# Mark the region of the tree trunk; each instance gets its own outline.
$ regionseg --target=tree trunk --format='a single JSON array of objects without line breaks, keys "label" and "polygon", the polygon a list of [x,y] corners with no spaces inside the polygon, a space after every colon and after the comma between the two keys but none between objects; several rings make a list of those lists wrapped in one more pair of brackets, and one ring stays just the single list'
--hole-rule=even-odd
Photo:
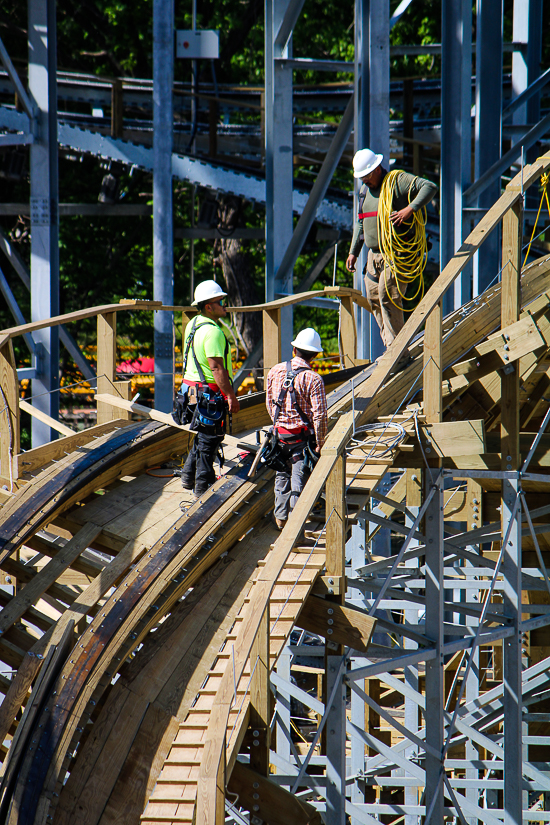
[{"label": "tree trunk", "polygon": [[[214,248],[215,256],[214,263],[221,266],[230,304],[234,306],[244,306],[259,303],[261,299],[252,277],[251,264],[241,240],[232,238],[231,234],[240,224],[242,201],[234,197],[227,197],[219,205],[218,214],[219,218],[218,227],[221,233],[227,234],[227,238],[215,240]],[[248,355],[261,338],[262,332],[262,322],[261,313],[247,313],[234,313],[233,318],[237,333]]]}]

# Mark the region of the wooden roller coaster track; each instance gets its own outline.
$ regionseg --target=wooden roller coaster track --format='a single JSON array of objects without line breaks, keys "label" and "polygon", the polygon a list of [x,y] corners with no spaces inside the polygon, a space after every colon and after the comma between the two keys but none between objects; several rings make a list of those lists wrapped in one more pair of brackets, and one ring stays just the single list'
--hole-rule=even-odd
[{"label": "wooden roller coaster track", "polygon": [[[248,475],[255,447],[249,431],[266,420],[263,398],[240,419],[228,470],[198,502],[182,491],[180,481],[151,469],[186,454],[190,432],[162,420],[128,421],[130,411],[147,413],[104,384],[100,401],[103,418],[97,428],[26,453],[3,449],[1,470],[7,481],[6,459],[16,471],[13,492],[3,491],[0,515],[0,660],[11,675],[0,674],[2,751],[0,823],[27,825],[194,823],[220,825],[229,809],[236,822],[245,810],[266,823],[314,823],[328,809],[313,773],[297,758],[295,789],[273,767],[273,706],[269,682],[278,683],[273,672],[296,627],[325,642],[328,655],[340,661],[338,677],[344,679],[349,649],[366,658],[371,668],[365,701],[371,708],[364,726],[352,727],[372,772],[384,758],[397,767],[408,736],[426,751],[415,784],[427,788],[421,803],[406,810],[435,823],[464,806],[481,821],[501,822],[455,789],[463,776],[443,769],[451,741],[454,755],[466,747],[453,730],[488,747],[506,700],[506,689],[496,683],[486,690],[488,709],[482,728],[474,729],[472,700],[464,691],[470,666],[455,663],[454,654],[483,645],[495,652],[511,636],[513,623],[491,589],[485,606],[464,603],[455,609],[480,621],[462,648],[444,621],[449,560],[480,564],[479,582],[512,575],[505,551],[521,504],[516,504],[506,525],[495,511],[506,484],[521,476],[524,570],[514,595],[520,601],[548,605],[546,523],[550,446],[542,428],[550,382],[550,257],[528,266],[519,284],[522,192],[550,166],[547,155],[516,178],[448,264],[382,359],[348,377],[329,394],[330,434],[319,460],[282,534],[265,518],[273,506],[272,471]],[[430,662],[437,661],[443,682],[449,672],[459,699],[442,713],[439,741],[428,723],[416,734],[395,721],[402,681],[388,675],[410,664],[411,649],[427,666],[419,675],[429,703],[435,678]],[[444,292],[503,218],[503,281],[442,321],[440,305]],[[366,524],[365,545],[384,527],[395,537],[389,555],[368,554],[356,580],[366,594],[367,610],[345,600],[351,582],[349,532],[359,523]],[[514,619],[531,638],[532,659],[522,678],[529,691],[548,691],[548,612],[531,610],[535,619]],[[7,378],[14,371],[10,339],[27,328],[0,332],[5,418],[18,412]],[[409,564],[409,578],[426,578],[408,589],[406,597],[426,610],[426,628],[406,622],[398,576]],[[397,803],[370,799],[365,773],[364,812],[352,809],[357,821],[374,822],[371,801],[384,821],[396,821]],[[372,636],[378,620],[378,631],[415,641],[392,651]],[[334,698],[327,669],[315,712],[322,717]],[[519,768],[534,788],[543,773],[520,753]],[[441,639],[428,632],[436,584]],[[381,717],[393,720],[395,731],[387,744],[375,733]],[[430,555],[431,520],[439,511],[438,559]],[[279,304],[262,308],[266,331],[277,325]],[[548,735],[547,709],[541,705],[538,735],[542,748]],[[445,489],[444,474],[467,479],[466,488]],[[387,674],[385,700],[371,692],[380,674]],[[407,348],[413,360],[397,373],[395,365]],[[317,737],[320,755],[329,749],[321,723]],[[377,607],[393,598],[398,608],[374,615]],[[380,482],[391,470],[392,490],[383,492]],[[278,359],[273,343],[265,365]],[[443,724],[449,725],[449,743],[442,741]]]}]

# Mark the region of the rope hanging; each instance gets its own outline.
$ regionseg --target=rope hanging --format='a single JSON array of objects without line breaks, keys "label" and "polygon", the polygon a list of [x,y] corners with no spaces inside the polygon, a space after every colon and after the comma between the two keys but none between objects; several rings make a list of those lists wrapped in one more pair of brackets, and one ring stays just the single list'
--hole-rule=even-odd
[{"label": "rope hanging", "polygon": [[534,240],[538,222],[544,201],[546,202],[550,218],[550,203],[548,195],[548,185],[550,181],[550,173],[543,173],[540,180],[541,186],[541,198],[536,219],[523,264],[522,268],[525,266],[531,247],[533,240]]},{"label": "rope hanging", "polygon": [[[398,170],[393,170],[385,177],[381,188],[378,211],[378,234],[380,248],[386,263],[394,275],[398,291],[403,301],[414,301],[420,293],[420,300],[424,293],[424,282],[423,273],[427,259],[427,244],[425,228],[426,222],[426,211],[425,207],[413,213],[411,220],[402,224],[406,231],[400,233],[390,219],[396,180],[400,173]],[[409,298],[404,294],[409,284],[414,282],[419,277],[418,288],[413,296]],[[386,292],[392,303],[405,312],[412,312],[414,307],[407,309],[398,306],[389,293],[386,273],[384,273]]]}]

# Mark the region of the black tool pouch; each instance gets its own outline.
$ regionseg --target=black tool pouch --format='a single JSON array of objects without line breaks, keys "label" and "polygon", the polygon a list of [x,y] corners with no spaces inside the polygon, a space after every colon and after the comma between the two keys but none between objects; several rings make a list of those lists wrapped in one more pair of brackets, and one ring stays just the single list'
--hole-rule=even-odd
[{"label": "black tool pouch", "polygon": [[304,449],[304,471],[310,473],[312,472],[320,457],[320,454],[315,451],[312,446],[311,441],[308,441]]},{"label": "black tool pouch", "polygon": [[176,424],[181,425],[190,424],[192,419],[192,412],[189,408],[189,403],[188,392],[187,389],[182,392],[181,390],[176,394],[173,407],[172,416]]},{"label": "black tool pouch", "polygon": [[284,451],[279,440],[277,431],[267,433],[267,442],[263,449],[260,462],[272,469],[281,472],[288,472],[289,467],[284,455]]},{"label": "black tool pouch", "polygon": [[200,389],[197,386],[197,402],[191,423],[192,429],[198,429],[207,434],[224,436],[226,429],[226,424],[227,404],[223,395],[219,392],[213,392],[210,388]]}]

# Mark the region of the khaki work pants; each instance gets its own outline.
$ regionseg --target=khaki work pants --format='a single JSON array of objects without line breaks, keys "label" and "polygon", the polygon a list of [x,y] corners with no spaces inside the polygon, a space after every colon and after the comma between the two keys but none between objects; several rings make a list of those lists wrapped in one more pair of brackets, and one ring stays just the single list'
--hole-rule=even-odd
[{"label": "khaki work pants", "polygon": [[[386,265],[382,253],[369,250],[368,254],[365,277],[366,296],[373,314],[380,329],[383,343],[388,348],[404,325],[404,315],[402,309],[402,300],[397,287],[394,276]],[[391,297],[397,306],[392,302]]]}]

